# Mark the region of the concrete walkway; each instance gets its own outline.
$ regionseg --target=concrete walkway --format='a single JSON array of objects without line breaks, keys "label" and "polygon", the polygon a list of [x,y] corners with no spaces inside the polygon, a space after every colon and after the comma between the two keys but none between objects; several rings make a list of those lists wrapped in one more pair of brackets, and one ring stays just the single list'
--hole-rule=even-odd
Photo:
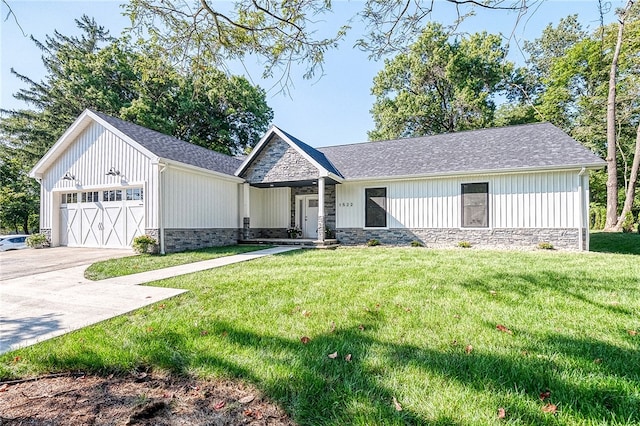
[{"label": "concrete walkway", "polygon": [[84,272],[88,265],[79,266],[0,281],[0,354],[58,336],[140,308],[180,294],[187,290],[146,286],[138,286],[141,284],[214,268],[298,249],[297,247],[276,247],[267,249],[130,275],[97,281],[91,281],[84,278]]}]

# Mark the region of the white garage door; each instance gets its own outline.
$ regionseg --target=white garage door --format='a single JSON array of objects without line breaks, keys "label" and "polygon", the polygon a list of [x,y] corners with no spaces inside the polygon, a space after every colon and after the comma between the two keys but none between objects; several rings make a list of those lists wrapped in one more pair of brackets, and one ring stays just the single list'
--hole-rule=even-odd
[{"label": "white garage door", "polygon": [[106,190],[65,193],[61,194],[60,225],[60,244],[64,246],[120,248],[130,247],[135,237],[144,234],[144,194],[142,188],[127,188],[125,189],[110,189]]}]

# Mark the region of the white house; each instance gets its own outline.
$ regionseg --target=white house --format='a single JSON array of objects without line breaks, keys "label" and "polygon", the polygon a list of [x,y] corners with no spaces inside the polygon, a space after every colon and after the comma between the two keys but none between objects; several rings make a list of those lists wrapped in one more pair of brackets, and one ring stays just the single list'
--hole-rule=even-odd
[{"label": "white house", "polygon": [[133,124],[92,111],[85,111],[30,173],[42,182],[41,227],[55,245],[126,247],[137,234],[148,233],[160,239],[163,252],[265,239],[287,239],[287,229],[298,227],[303,237],[319,244],[336,240],[342,244],[361,244],[372,238],[387,244],[408,244],[412,241],[451,245],[464,240],[478,245],[533,246],[544,240],[559,248],[588,250],[589,170],[605,167],[605,162],[553,125],[544,123],[463,132],[427,137],[314,148],[273,125],[244,161],[213,152]]}]

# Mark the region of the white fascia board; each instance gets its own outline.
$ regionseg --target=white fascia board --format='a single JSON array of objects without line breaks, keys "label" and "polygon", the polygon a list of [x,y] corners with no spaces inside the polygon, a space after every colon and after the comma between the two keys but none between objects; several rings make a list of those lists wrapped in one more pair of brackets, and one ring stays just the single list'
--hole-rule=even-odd
[{"label": "white fascia board", "polygon": [[388,176],[376,177],[349,178],[343,179],[347,182],[387,181],[400,180],[412,180],[426,178],[436,178],[461,177],[475,175],[496,175],[513,174],[540,173],[558,171],[579,171],[583,168],[590,170],[596,170],[604,167],[602,163],[586,164],[582,164],[573,166],[556,166],[540,168],[528,168],[485,170],[479,170],[464,172],[436,173],[426,174]]},{"label": "white fascia board", "polygon": [[209,176],[214,176],[221,179],[236,183],[243,183],[246,181],[243,179],[238,177],[215,171],[210,170],[196,166],[191,165],[176,161],[163,158],[159,158],[159,164],[164,164],[174,168],[182,169],[202,174]]},{"label": "white fascia board", "polygon": [[58,188],[54,188],[50,191],[53,193],[68,192],[75,192],[79,191],[83,192],[90,191],[110,189],[113,188],[118,189],[122,188],[123,189],[135,187],[140,187],[145,185],[145,181],[128,182],[124,185],[121,180],[121,182],[114,184],[92,185],[77,185],[71,188],[67,187]]},{"label": "white fascia board", "polygon": [[326,177],[330,178],[335,181],[339,183],[342,183],[345,179],[342,177],[330,172],[326,171],[327,170],[323,168],[324,173],[322,172],[318,175],[321,177]]}]

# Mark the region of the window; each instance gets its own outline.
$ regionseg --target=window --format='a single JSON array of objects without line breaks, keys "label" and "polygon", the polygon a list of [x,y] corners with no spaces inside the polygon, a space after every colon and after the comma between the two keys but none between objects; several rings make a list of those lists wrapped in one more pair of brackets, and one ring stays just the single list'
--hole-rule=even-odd
[{"label": "window", "polygon": [[86,202],[97,202],[99,201],[98,196],[99,193],[97,191],[93,191],[91,192],[83,192],[82,195],[81,202],[85,203]]},{"label": "window", "polygon": [[387,188],[365,188],[365,227],[378,227],[383,228],[387,226],[386,199]]},{"label": "window", "polygon": [[122,190],[110,190],[108,191],[103,191],[103,201],[122,201]]},{"label": "window", "polygon": [[127,201],[138,200],[143,200],[143,189],[139,188],[133,188],[131,189],[127,189],[126,192],[126,199]]},{"label": "window", "polygon": [[468,227],[485,228],[489,226],[488,195],[488,183],[472,183],[468,184],[462,184],[462,227]]},{"label": "window", "polygon": [[78,194],[76,193],[65,193],[61,194],[61,203],[63,204],[76,203],[78,202]]}]

